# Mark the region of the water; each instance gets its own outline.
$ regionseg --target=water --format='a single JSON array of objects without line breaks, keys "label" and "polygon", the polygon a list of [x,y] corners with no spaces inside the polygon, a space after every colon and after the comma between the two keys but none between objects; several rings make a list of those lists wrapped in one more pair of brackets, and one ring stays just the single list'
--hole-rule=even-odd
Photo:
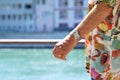
[{"label": "water", "polygon": [[84,68],[85,66],[85,58],[83,52],[84,54],[84,50],[80,49],[76,49],[72,50],[72,52],[68,55],[67,60],[68,61],[57,60],[59,59],[54,58],[51,52],[51,49],[0,49],[0,80],[90,80],[88,75]]},{"label": "water", "polygon": [[62,39],[66,36],[67,36],[70,31],[66,31],[62,32],[50,32],[36,33],[9,33],[11,32],[4,33],[0,33],[0,39]]}]

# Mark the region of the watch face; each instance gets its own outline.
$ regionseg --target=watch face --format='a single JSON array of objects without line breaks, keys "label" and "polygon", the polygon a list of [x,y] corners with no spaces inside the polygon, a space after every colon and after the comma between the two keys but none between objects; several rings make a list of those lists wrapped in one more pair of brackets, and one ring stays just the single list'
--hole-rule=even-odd
[{"label": "watch face", "polygon": [[81,38],[81,37],[78,32],[77,30],[73,32],[73,34],[76,40],[80,40]]}]

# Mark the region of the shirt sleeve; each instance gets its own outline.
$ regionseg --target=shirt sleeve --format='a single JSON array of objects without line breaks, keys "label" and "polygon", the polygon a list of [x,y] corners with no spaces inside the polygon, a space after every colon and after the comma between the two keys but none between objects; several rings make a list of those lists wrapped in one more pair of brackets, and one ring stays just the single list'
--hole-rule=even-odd
[{"label": "shirt sleeve", "polygon": [[96,3],[103,2],[104,2],[113,7],[116,5],[116,0],[95,0]]}]

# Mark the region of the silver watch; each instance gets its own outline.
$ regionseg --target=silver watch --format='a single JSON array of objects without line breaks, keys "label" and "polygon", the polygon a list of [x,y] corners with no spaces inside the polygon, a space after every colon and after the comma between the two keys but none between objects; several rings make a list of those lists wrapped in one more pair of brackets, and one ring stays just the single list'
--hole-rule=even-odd
[{"label": "silver watch", "polygon": [[81,36],[79,35],[77,30],[76,29],[73,33],[74,37],[76,40],[80,40],[81,38]]}]

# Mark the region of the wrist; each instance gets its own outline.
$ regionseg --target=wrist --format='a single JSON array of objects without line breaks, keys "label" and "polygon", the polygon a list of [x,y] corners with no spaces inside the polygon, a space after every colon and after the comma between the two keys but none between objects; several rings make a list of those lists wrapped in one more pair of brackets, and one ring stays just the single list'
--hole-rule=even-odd
[{"label": "wrist", "polygon": [[74,32],[73,30],[71,34],[73,35],[73,36],[75,40],[79,41],[82,37],[78,31],[79,30],[74,30]]}]

